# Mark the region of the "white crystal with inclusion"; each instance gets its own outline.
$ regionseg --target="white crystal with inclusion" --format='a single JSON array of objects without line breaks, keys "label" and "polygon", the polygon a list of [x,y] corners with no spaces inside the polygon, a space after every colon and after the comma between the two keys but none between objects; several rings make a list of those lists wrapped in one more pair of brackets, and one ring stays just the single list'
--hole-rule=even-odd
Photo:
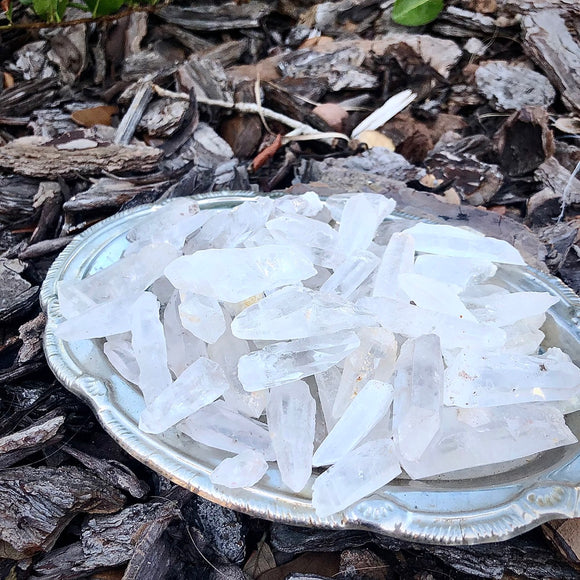
[{"label": "white crystal with inclusion", "polygon": [[216,342],[225,331],[226,325],[222,309],[218,301],[214,298],[193,293],[191,292],[181,291],[181,301],[178,308],[181,321],[184,328],[205,342],[211,344]]},{"label": "white crystal with inclusion", "polygon": [[407,460],[414,461],[419,459],[439,429],[440,423],[440,410],[443,399],[444,367],[439,338],[435,335],[431,334],[408,340],[402,345],[395,372],[394,384],[396,395],[393,407],[393,428],[394,440],[401,456]]},{"label": "white crystal with inclusion", "polygon": [[295,492],[301,491],[306,484],[311,474],[314,443],[316,404],[314,399],[311,395],[309,387],[304,381],[295,381],[271,391],[266,411],[271,439],[283,483]]},{"label": "white crystal with inclusion", "polygon": [[359,393],[360,389],[373,379],[385,382],[389,381],[395,367],[398,347],[394,334],[385,328],[362,328],[358,333],[360,340],[360,346],[345,359],[339,387],[335,397],[332,413],[335,419],[339,418]]},{"label": "white crystal with inclusion", "polygon": [[346,203],[341,216],[338,234],[338,247],[348,255],[361,250],[366,250],[372,242],[379,224],[390,214],[394,211],[396,204],[394,200],[378,194],[363,193],[352,196]]},{"label": "white crystal with inclusion", "polygon": [[142,392],[147,405],[156,397],[171,385],[172,380],[168,366],[166,342],[162,324],[159,317],[159,303],[154,294],[145,291],[135,302],[130,310],[131,316],[131,324],[132,346],[139,369],[138,387]]},{"label": "white crystal with inclusion", "polygon": [[253,248],[241,248],[211,249],[198,251],[191,255],[179,257],[166,267],[165,274],[176,288],[186,290],[228,302],[239,302],[264,291],[299,282],[317,274],[311,261],[293,247],[273,245]]},{"label": "white crystal with inclusion", "polygon": [[415,272],[422,275],[444,283],[453,284],[463,289],[470,284],[479,284],[494,276],[497,270],[497,266],[489,260],[483,260],[475,258],[465,258],[435,255],[431,254],[420,254],[415,260]]},{"label": "white crystal with inclusion", "polygon": [[580,370],[567,355],[558,348],[549,348],[545,354],[536,356],[499,354],[465,350],[461,352],[445,371],[445,405],[462,407],[487,407],[537,401],[541,402],[560,401],[572,398],[580,394]]},{"label": "white crystal with inclusion", "polygon": [[324,518],[342,510],[378,490],[401,474],[401,470],[392,439],[380,439],[365,443],[343,457],[326,471],[317,477],[313,485],[312,504],[318,516]]},{"label": "white crystal with inclusion", "polygon": [[316,451],[312,461],[315,466],[332,465],[357,446],[372,429],[382,420],[386,420],[387,413],[393,400],[393,386],[377,380],[372,380],[367,382],[342,415]]},{"label": "white crystal with inclusion", "polygon": [[249,449],[256,451],[262,454],[267,461],[274,461],[276,457],[271,442],[270,436],[266,425],[232,410],[223,401],[219,400],[200,409],[177,425],[177,429],[185,434],[195,441],[211,447],[234,453],[240,453]]},{"label": "white crystal with inclusion", "polygon": [[406,472],[414,479],[418,479],[449,472],[512,460],[564,445],[574,444],[578,440],[566,425],[562,413],[555,407],[548,404],[526,403],[520,405],[469,409],[449,407],[441,407],[441,426],[435,437],[421,457],[419,461],[408,461],[402,458],[401,463]]},{"label": "white crystal with inclusion", "polygon": [[139,369],[131,344],[130,333],[113,336],[108,338],[103,347],[105,355],[111,364],[121,376],[132,383],[137,384],[139,377]]},{"label": "white crystal with inclusion", "polygon": [[246,450],[233,457],[225,459],[219,463],[210,475],[210,479],[213,484],[224,486],[230,488],[238,488],[249,487],[257,483],[265,474],[268,468],[268,464],[261,453],[251,450]]},{"label": "white crystal with inclusion", "polygon": [[355,312],[354,306],[339,296],[315,291],[301,286],[289,286],[280,289],[242,311],[232,322],[231,328],[234,335],[244,339],[277,340],[300,339],[339,331],[373,323],[372,318]]},{"label": "white crystal with inclusion", "polygon": [[215,400],[223,394],[229,387],[229,382],[222,368],[216,363],[203,356],[186,368],[174,382],[157,395],[146,407],[140,417],[139,428],[146,432],[153,433],[161,433]]},{"label": "white crystal with inclusion", "polygon": [[425,253],[456,257],[463,257],[489,260],[494,262],[518,265],[525,265],[525,262],[517,250],[507,242],[494,238],[486,237],[474,231],[447,225],[431,224],[421,222],[405,231],[414,237],[416,251]]},{"label": "white crystal with inclusion", "polygon": [[399,285],[399,275],[406,273],[414,272],[414,257],[415,253],[413,237],[405,233],[394,233],[385,247],[375,280],[372,295],[393,298],[401,298],[404,296]]},{"label": "white crystal with inclusion", "polygon": [[333,334],[275,343],[241,357],[238,364],[238,376],[245,390],[252,391],[280,386],[326,370],[343,359],[361,343],[354,331],[341,331]]},{"label": "white crystal with inclusion", "polygon": [[379,260],[373,253],[366,251],[362,251],[354,253],[346,258],[343,263],[336,268],[328,279],[322,284],[318,286],[321,293],[328,293],[333,292],[345,298],[349,298],[371,274],[377,267]]}]

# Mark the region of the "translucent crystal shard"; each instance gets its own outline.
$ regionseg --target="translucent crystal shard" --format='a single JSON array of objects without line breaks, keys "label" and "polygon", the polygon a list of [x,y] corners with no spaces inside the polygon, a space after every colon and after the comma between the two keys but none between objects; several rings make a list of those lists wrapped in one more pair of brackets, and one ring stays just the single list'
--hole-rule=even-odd
[{"label": "translucent crystal shard", "polygon": [[365,386],[369,380],[375,379],[384,382],[389,381],[394,370],[398,347],[393,333],[383,328],[362,328],[358,333],[361,345],[344,360],[344,369],[340,381],[340,385],[336,394],[332,412],[335,419],[339,418],[358,394],[361,388]]},{"label": "translucent crystal shard", "polygon": [[326,211],[328,211],[319,196],[313,190],[300,195],[287,195],[280,198],[276,201],[276,210],[283,213],[296,214],[302,215],[308,217],[313,217],[318,216]]},{"label": "translucent crystal shard", "polygon": [[195,441],[211,447],[235,453],[240,453],[249,449],[256,451],[262,454],[267,461],[275,461],[275,454],[271,444],[270,436],[266,425],[238,413],[230,409],[221,401],[217,401],[200,409],[188,418],[178,424],[177,428]]},{"label": "translucent crystal shard", "polygon": [[339,368],[335,366],[322,372],[315,374],[315,379],[318,389],[318,394],[327,430],[330,431],[337,421],[332,412],[337,393],[339,388],[341,377],[341,372]]},{"label": "translucent crystal shard", "polygon": [[393,399],[393,386],[380,381],[372,380],[367,382],[345,411],[316,451],[313,458],[313,465],[320,466],[333,464],[357,446],[364,438],[382,419],[384,421]]},{"label": "translucent crystal shard", "polygon": [[580,395],[580,369],[572,361],[569,356],[557,348],[550,348],[545,354],[536,356],[499,354],[466,350],[462,351],[448,367],[445,373],[445,404],[461,407],[488,407],[536,401],[542,402],[561,401]]},{"label": "translucent crystal shard", "polygon": [[229,388],[229,383],[220,365],[203,356],[186,368],[174,382],[156,396],[146,407],[140,417],[139,428],[146,432],[153,433],[161,433],[200,409],[216,400]]},{"label": "translucent crystal shard", "polygon": [[301,491],[306,484],[311,474],[314,439],[316,406],[315,401],[312,397],[308,385],[303,381],[297,381],[278,388],[271,392],[266,411],[271,439],[283,483],[296,492]]},{"label": "translucent crystal shard", "polygon": [[502,329],[506,332],[507,338],[502,352],[513,354],[536,354],[546,335],[540,329],[543,325],[546,319],[546,315],[542,314],[536,316],[524,318],[511,325],[505,326]]},{"label": "translucent crystal shard", "polygon": [[381,439],[367,442],[345,456],[317,478],[313,485],[312,503],[319,517],[326,517],[344,509],[381,488],[400,474],[401,470],[392,439]]},{"label": "translucent crystal shard", "polygon": [[394,298],[394,299],[403,297],[399,284],[399,278],[400,274],[413,272],[414,268],[414,257],[415,253],[414,244],[414,239],[409,235],[405,233],[394,233],[385,247],[377,273],[372,294],[374,296]]},{"label": "translucent crystal shard", "polygon": [[353,196],[347,201],[341,216],[338,237],[338,248],[348,255],[361,250],[366,250],[374,237],[379,224],[395,209],[395,201],[378,194],[362,193]]},{"label": "translucent crystal shard", "polygon": [[144,292],[135,302],[131,310],[131,322],[132,346],[139,369],[139,375],[138,386],[144,396],[146,404],[150,403],[155,397],[169,387],[172,381],[167,361],[167,348],[162,324],[159,318],[159,304],[157,299],[151,292]]},{"label": "translucent crystal shard", "polygon": [[335,293],[345,298],[349,298],[371,274],[377,267],[379,260],[373,253],[366,251],[361,251],[354,253],[346,258],[342,264],[335,269],[333,273],[319,288],[321,293]]},{"label": "translucent crystal shard", "polygon": [[252,450],[246,450],[231,458],[224,459],[214,470],[210,475],[210,479],[212,483],[230,488],[239,488],[252,486],[258,482],[264,475],[268,469],[268,465],[262,454]]},{"label": "translucent crystal shard", "polygon": [[290,247],[273,245],[253,248],[213,249],[198,251],[192,255],[183,256],[173,261],[165,270],[165,274],[176,288],[189,291],[229,302],[239,302],[264,291],[295,283],[315,275],[316,271],[311,262],[298,251]]},{"label": "translucent crystal shard", "polygon": [[137,384],[139,376],[139,369],[131,344],[130,333],[114,336],[108,338],[103,347],[105,355],[111,364],[121,376],[132,383]]},{"label": "translucent crystal shard", "polygon": [[342,331],[333,334],[284,342],[275,343],[241,357],[238,364],[238,376],[245,390],[254,391],[272,387],[277,387],[326,370],[344,358],[361,343],[353,331]]},{"label": "translucent crystal shard", "polygon": [[432,224],[421,222],[405,231],[415,239],[415,251],[446,256],[473,258],[487,260],[494,262],[519,265],[525,265],[525,262],[517,250],[507,242],[497,239],[484,236],[474,231],[446,225]]},{"label": "translucent crystal shard", "polygon": [[443,399],[443,390],[444,368],[439,339],[436,335],[431,334],[408,340],[402,345],[400,355],[396,366],[394,382],[395,396],[393,407],[393,432],[396,445],[401,456],[411,462],[419,459],[439,429],[440,423],[440,410]]},{"label": "translucent crystal shard", "polygon": [[314,291],[301,286],[289,286],[280,289],[242,311],[232,322],[232,333],[239,338],[267,340],[282,340],[306,338],[374,323],[372,318],[356,312],[353,305],[336,295]]},{"label": "translucent crystal shard", "polygon": [[403,468],[414,480],[448,472],[517,459],[560,446],[575,443],[577,439],[566,425],[562,413],[556,408],[547,404],[529,403],[515,406],[466,409],[443,407],[441,415],[441,426],[436,436],[418,461],[401,461]]},{"label": "translucent crystal shard", "polygon": [[181,301],[179,305],[179,315],[184,328],[205,342],[211,344],[216,342],[225,331],[226,325],[222,309],[218,301],[214,298],[209,297],[185,291],[181,292]]},{"label": "translucent crystal shard", "polygon": [[442,282],[455,285],[464,288],[470,284],[478,284],[494,276],[497,270],[497,266],[488,260],[483,260],[475,258],[464,258],[434,255],[430,254],[423,254],[418,256],[415,261],[415,272]]}]

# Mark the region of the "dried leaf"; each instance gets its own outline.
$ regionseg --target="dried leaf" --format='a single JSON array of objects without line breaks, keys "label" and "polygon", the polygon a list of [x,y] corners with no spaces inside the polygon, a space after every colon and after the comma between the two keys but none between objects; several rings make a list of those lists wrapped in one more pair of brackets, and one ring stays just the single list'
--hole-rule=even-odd
[{"label": "dried leaf", "polygon": [[553,125],[562,132],[574,135],[580,135],[580,118],[576,117],[559,117]]},{"label": "dried leaf", "polygon": [[256,550],[253,551],[245,565],[243,571],[250,576],[255,579],[265,572],[276,567],[276,564],[274,556],[269,546],[265,541],[265,534],[258,544]]},{"label": "dried leaf", "polygon": [[291,573],[312,574],[323,576],[332,577],[338,574],[339,570],[340,557],[338,553],[333,552],[329,553],[320,552],[322,553],[307,552],[285,564],[267,571],[260,575],[257,580],[285,580]]},{"label": "dried leaf", "polygon": [[348,117],[348,112],[340,105],[333,103],[324,103],[315,107],[312,111],[312,113],[322,119],[332,129],[340,132],[343,130],[343,126]]},{"label": "dried leaf", "polygon": [[363,131],[358,137],[358,141],[365,144],[370,148],[375,147],[382,147],[386,148],[391,151],[395,151],[395,146],[393,142],[390,138],[383,134],[378,131]]},{"label": "dried leaf", "polygon": [[15,84],[14,78],[11,74],[7,72],[3,72],[3,80],[4,88],[7,89],[13,88]]},{"label": "dried leaf", "polygon": [[267,161],[271,159],[280,148],[282,145],[282,135],[278,134],[272,144],[264,148],[254,159],[250,165],[250,169],[254,172],[264,165]]},{"label": "dried leaf", "polygon": [[104,125],[111,126],[111,117],[119,112],[118,106],[110,106],[104,105],[75,111],[71,115],[72,120],[79,125],[85,127],[91,127],[95,125]]},{"label": "dried leaf", "polygon": [[392,14],[392,18],[396,23],[407,26],[420,26],[428,23],[434,20],[443,9],[443,0],[395,0],[395,2]]}]

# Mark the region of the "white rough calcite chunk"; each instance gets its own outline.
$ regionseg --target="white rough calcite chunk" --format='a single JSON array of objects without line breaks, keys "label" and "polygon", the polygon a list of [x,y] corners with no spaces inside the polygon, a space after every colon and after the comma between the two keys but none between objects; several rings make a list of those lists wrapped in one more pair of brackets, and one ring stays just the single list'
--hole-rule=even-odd
[{"label": "white rough calcite chunk", "polygon": [[402,345],[395,372],[394,385],[396,394],[393,406],[393,428],[394,440],[401,456],[407,460],[414,461],[419,459],[439,429],[440,423],[440,410],[443,400],[444,368],[439,338],[432,334],[408,340]]},{"label": "white rough calcite chunk", "polygon": [[415,260],[415,272],[422,275],[444,283],[456,285],[464,289],[471,284],[479,284],[494,276],[497,270],[497,266],[489,260],[483,260],[475,258],[466,258],[443,256],[428,254],[421,254]]},{"label": "white rough calcite chunk", "polygon": [[131,320],[132,347],[139,369],[139,379],[137,385],[144,395],[145,403],[148,404],[172,384],[171,376],[168,366],[166,342],[163,328],[159,315],[159,303],[154,294],[145,291],[135,302],[130,310]]},{"label": "white rough calcite chunk", "polygon": [[335,419],[339,418],[359,393],[360,389],[366,385],[368,381],[373,380],[388,382],[393,373],[397,356],[398,346],[394,334],[383,328],[364,328],[358,332],[360,343],[359,347],[348,356],[345,360],[339,387],[335,397],[332,414]]},{"label": "white rough calcite chunk", "polygon": [[312,462],[316,466],[330,465],[335,463],[360,443],[364,438],[380,421],[385,419],[393,400],[393,386],[377,380],[370,380],[365,385],[336,423],[328,435],[315,452]]},{"label": "white rough calcite chunk", "polygon": [[572,361],[569,356],[557,348],[550,348],[545,354],[536,356],[499,354],[465,350],[461,352],[445,371],[445,404],[450,406],[467,407],[487,407],[531,402],[536,401],[540,402],[561,401],[580,395],[580,369]]},{"label": "white rough calcite chunk", "polygon": [[132,383],[137,384],[139,377],[139,369],[131,344],[130,333],[113,336],[108,338],[103,347],[105,355],[111,364],[121,376]]},{"label": "white rough calcite chunk", "polygon": [[399,233],[395,232],[391,237],[387,245],[384,250],[380,264],[377,273],[372,294],[374,296],[400,299],[405,297],[399,285],[399,275],[406,273],[410,273],[414,271],[414,257],[415,253],[414,244],[414,238],[405,232]]},{"label": "white rough calcite chunk", "polygon": [[176,288],[234,303],[239,302],[264,291],[299,282],[316,274],[316,270],[310,261],[293,247],[272,245],[253,248],[209,249],[175,259],[165,270],[165,275]]},{"label": "white rough calcite chunk", "polygon": [[394,211],[396,203],[395,201],[382,195],[369,193],[362,193],[353,196],[347,201],[341,216],[338,234],[338,246],[345,254],[349,255],[368,248],[374,238],[377,229],[386,216]]},{"label": "white rough calcite chunk", "polygon": [[332,334],[271,344],[240,358],[238,365],[238,376],[245,390],[254,391],[283,385],[326,370],[343,359],[361,343],[355,332],[349,331],[342,331]]},{"label": "white rough calcite chunk", "polygon": [[456,257],[462,257],[488,260],[494,262],[518,265],[525,265],[525,262],[517,250],[507,242],[497,239],[484,236],[472,230],[467,230],[453,226],[426,223],[421,222],[405,231],[414,237],[416,251],[425,253]]},{"label": "white rough calcite chunk", "polygon": [[251,450],[246,450],[231,458],[224,459],[213,471],[210,475],[210,479],[212,483],[230,488],[238,488],[249,487],[257,483],[265,474],[268,468],[268,464],[261,453]]},{"label": "white rough calcite chunk", "polygon": [[234,335],[242,339],[282,340],[306,338],[358,327],[374,323],[372,318],[356,312],[353,305],[336,295],[317,292],[301,286],[290,286],[280,289],[242,311],[232,322],[231,328]]},{"label": "white rough calcite chunk", "polygon": [[341,265],[337,267],[329,278],[322,284],[317,286],[321,293],[335,293],[345,298],[349,298],[371,274],[377,267],[379,260],[373,253],[366,251],[360,251],[348,256]]},{"label": "white rough calcite chunk", "polygon": [[444,473],[517,459],[560,446],[574,443],[578,440],[566,425],[562,414],[556,407],[546,404],[528,403],[515,406],[463,409],[443,406],[441,416],[441,426],[437,434],[420,459],[414,462],[402,459],[401,463],[406,472],[415,480]]},{"label": "white rough calcite chunk", "polygon": [[301,491],[307,483],[312,471],[312,458],[314,446],[316,403],[310,392],[309,386],[303,381],[297,381],[278,388],[271,392],[266,411],[271,439],[283,483],[295,492]]},{"label": "white rough calcite chunk", "polygon": [[390,482],[401,473],[401,469],[392,440],[388,439],[382,439],[367,442],[349,453],[326,471],[317,477],[313,485],[312,504],[318,516],[323,518],[345,509],[354,503],[371,494]]},{"label": "white rough calcite chunk", "polygon": [[200,409],[195,413],[177,425],[178,430],[184,433],[193,440],[208,446],[238,454],[249,449],[261,453],[267,461],[274,461],[276,457],[271,442],[270,436],[266,425],[229,409],[223,401],[217,401]]},{"label": "white rough calcite chunk", "polygon": [[207,343],[212,344],[216,342],[225,331],[226,327],[226,323],[222,309],[218,301],[214,298],[197,294],[191,292],[183,291],[181,294],[181,301],[178,308],[181,321],[185,329],[195,336]]},{"label": "white rough calcite chunk", "polygon": [[217,363],[206,358],[202,357],[185,369],[176,380],[150,402],[140,416],[139,428],[148,433],[161,433],[215,400],[223,394],[229,387],[229,383],[223,370]]}]

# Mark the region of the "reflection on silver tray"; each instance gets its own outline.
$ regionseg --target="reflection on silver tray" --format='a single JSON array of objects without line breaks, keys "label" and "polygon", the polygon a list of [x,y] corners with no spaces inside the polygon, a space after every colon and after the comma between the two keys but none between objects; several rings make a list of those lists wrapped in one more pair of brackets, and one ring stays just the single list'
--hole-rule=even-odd
[{"label": "reflection on silver tray", "polygon": [[[580,444],[547,451],[526,459],[419,481],[399,479],[341,513],[325,518],[318,517],[311,506],[311,485],[297,495],[282,485],[277,468],[272,466],[256,487],[232,490],[213,485],[209,478],[210,472],[227,454],[199,444],[172,429],[161,435],[151,435],[138,430],[138,418],[144,405],[138,390],[116,374],[102,353],[101,341],[63,342],[54,336],[55,327],[62,320],[55,287],[59,280],[86,277],[118,260],[128,244],[125,235],[130,228],[152,212],[152,206],[141,206],[103,221],[77,237],[55,261],[42,288],[41,301],[48,318],[44,342],[46,356],[55,375],[70,391],[83,398],[92,408],[106,431],[127,451],[146,465],[180,485],[222,505],[256,516],[289,524],[333,528],[370,530],[413,541],[455,545],[505,540],[550,519],[580,516]],[[561,346],[576,363],[580,364],[580,299],[557,279],[530,268],[501,267],[501,278],[504,285],[513,290],[548,291],[562,299],[551,310],[544,328],[548,344]],[[252,194],[225,192],[196,197],[202,210],[231,207],[252,198]],[[580,411],[567,417],[568,425],[580,440]],[[390,219],[415,218],[399,215]]]}]

